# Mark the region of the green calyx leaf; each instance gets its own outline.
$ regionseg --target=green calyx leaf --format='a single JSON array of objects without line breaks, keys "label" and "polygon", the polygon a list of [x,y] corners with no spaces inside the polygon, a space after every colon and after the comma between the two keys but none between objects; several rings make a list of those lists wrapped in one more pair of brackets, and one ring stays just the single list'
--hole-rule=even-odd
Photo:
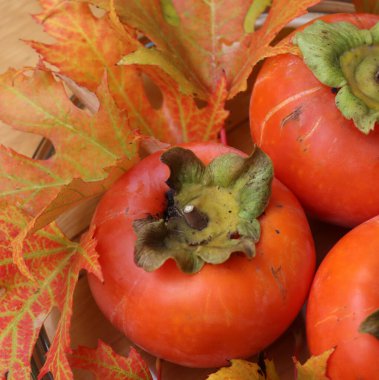
[{"label": "green calyx leaf", "polygon": [[357,127],[364,133],[366,134],[375,128],[375,124],[379,119],[379,112],[371,109],[360,99],[353,94],[348,86],[344,86],[344,87],[340,89],[336,96],[336,105],[340,110],[345,117],[350,120],[352,119]]},{"label": "green calyx leaf", "polygon": [[302,53],[304,61],[319,81],[330,87],[339,88],[336,98],[336,106],[347,119],[352,119],[359,130],[366,134],[374,128],[376,123],[379,119],[379,23],[369,30],[362,30],[347,22],[329,23],[319,20],[302,31],[296,34],[293,42],[298,45]]},{"label": "green calyx leaf", "polygon": [[367,317],[361,324],[359,328],[359,332],[363,333],[367,333],[370,334],[376,338],[379,339],[379,309],[378,309]]},{"label": "green calyx leaf", "polygon": [[205,263],[218,264],[225,262],[233,252],[244,252],[249,259],[255,255],[255,243],[260,239],[260,225],[257,218],[262,214],[270,198],[273,173],[272,163],[266,154],[257,147],[247,159],[235,154],[222,155],[206,166],[200,161],[192,151],[177,147],[164,152],[160,160],[170,167],[170,175],[166,183],[171,187],[167,195],[168,203],[164,218],[156,219],[151,217],[135,221],[134,226],[137,236],[135,251],[135,262],[149,272],[159,268],[167,259],[174,259],[182,272],[197,273]]},{"label": "green calyx leaf", "polygon": [[361,100],[371,109],[374,110],[379,111],[379,44],[376,46],[364,46],[358,47],[344,53],[340,58],[340,62],[342,70],[345,76],[349,81],[349,86],[354,96]]},{"label": "green calyx leaf", "polygon": [[346,79],[340,66],[339,57],[344,53],[350,49],[364,45],[370,45],[374,42],[370,31],[366,30],[361,30],[348,22],[329,23],[319,20],[295,35],[293,42],[298,45],[302,53],[304,61],[314,74],[322,83],[332,87],[341,87],[347,83]]}]

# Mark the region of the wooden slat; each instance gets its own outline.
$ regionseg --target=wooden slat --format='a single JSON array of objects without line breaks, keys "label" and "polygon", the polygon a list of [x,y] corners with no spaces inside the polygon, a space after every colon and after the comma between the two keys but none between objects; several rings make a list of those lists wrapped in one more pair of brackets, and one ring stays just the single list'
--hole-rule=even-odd
[{"label": "wooden slat", "polygon": [[326,0],[328,1],[323,1],[319,4],[315,6],[310,8],[311,13],[312,12],[331,13],[353,13],[355,10],[354,6],[351,2],[347,0],[343,1],[336,1]]}]

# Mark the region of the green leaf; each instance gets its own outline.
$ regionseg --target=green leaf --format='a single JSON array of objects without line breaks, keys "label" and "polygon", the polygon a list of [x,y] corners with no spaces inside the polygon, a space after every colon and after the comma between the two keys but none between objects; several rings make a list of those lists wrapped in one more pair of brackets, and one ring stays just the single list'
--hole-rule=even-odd
[{"label": "green leaf", "polygon": [[353,120],[358,129],[362,132],[366,134],[373,130],[377,121],[379,121],[379,111],[375,111],[368,108],[364,102],[352,94],[351,89],[347,86],[345,86],[339,90],[336,96],[336,104],[338,108],[345,117],[350,120]]},{"label": "green leaf", "polygon": [[298,45],[303,56],[304,61],[316,77],[325,85],[336,88],[341,88],[338,92],[336,98],[336,106],[347,119],[352,120],[358,129],[366,134],[373,130],[376,123],[379,119],[379,48],[376,44],[379,32],[379,22],[370,30],[361,29],[347,22],[327,23],[321,20],[317,20],[312,24],[296,34],[293,42]]},{"label": "green leaf", "polygon": [[186,95],[190,95],[196,92],[196,88],[192,82],[183,77],[180,70],[171,59],[169,55],[159,51],[154,47],[147,49],[142,47],[135,51],[125,56],[117,63],[120,65],[151,65],[153,61],[153,63],[158,66],[167,74],[177,82],[180,92]]},{"label": "green leaf", "polygon": [[243,218],[249,221],[257,217],[263,213],[271,194],[270,190],[271,190],[270,184],[274,174],[273,171],[273,167],[270,159],[260,148],[256,148],[245,162],[240,174],[235,183],[234,187],[239,193],[240,215],[243,214]]},{"label": "green leaf", "polygon": [[298,45],[302,53],[304,61],[319,81],[331,87],[343,87],[347,82],[340,65],[339,58],[343,53],[355,47],[372,44],[373,40],[371,33],[367,30],[361,30],[349,23],[344,22],[334,23],[327,23],[321,20],[318,20],[300,32],[296,33],[293,42]]},{"label": "green leaf", "polygon": [[[371,34],[373,37],[373,42],[377,44],[379,43],[379,23],[375,23],[377,24],[370,29]],[[378,4],[378,13],[379,11],[379,2]]]},{"label": "green leaf", "polygon": [[359,332],[364,333],[370,334],[376,338],[377,339],[379,339],[379,309],[372,313],[367,317],[365,319],[360,325],[359,330]]},{"label": "green leaf", "polygon": [[230,153],[232,154],[222,155],[217,158],[210,163],[207,168],[207,173],[209,173],[209,180],[217,186],[226,187],[230,186],[235,179],[240,175],[243,168],[245,162],[244,158],[237,154]]},{"label": "green leaf", "polygon": [[188,184],[195,184],[202,183],[203,181],[205,170],[205,166],[197,156],[190,150],[178,147],[174,147],[163,153],[160,160],[170,168],[170,176],[166,182],[170,188],[178,192],[181,190],[183,185]]},{"label": "green leaf", "polygon": [[257,0],[253,1],[249,8],[244,20],[244,31],[248,34],[254,32],[255,26],[256,21],[260,15],[264,12],[267,7],[271,5],[272,0]]}]

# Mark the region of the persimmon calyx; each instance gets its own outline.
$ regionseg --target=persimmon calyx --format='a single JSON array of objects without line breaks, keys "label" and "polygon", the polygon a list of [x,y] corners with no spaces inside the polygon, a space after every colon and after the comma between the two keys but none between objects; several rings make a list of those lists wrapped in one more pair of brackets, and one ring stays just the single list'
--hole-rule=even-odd
[{"label": "persimmon calyx", "polygon": [[366,134],[375,128],[375,123],[379,121],[379,22],[369,30],[365,29],[360,29],[350,23],[344,22],[328,23],[318,20],[302,31],[297,33],[292,42],[299,46],[305,63],[320,82],[333,88],[339,89],[335,99],[337,107],[346,118],[354,121],[355,126],[362,132]]},{"label": "persimmon calyx", "polygon": [[359,332],[363,333],[367,333],[370,334],[376,338],[379,339],[379,309],[378,309],[371,314],[361,323],[359,328]]},{"label": "persimmon calyx", "polygon": [[170,168],[170,174],[167,183],[170,188],[167,198],[168,202],[165,215],[160,218],[150,217],[133,222],[137,238],[135,249],[135,263],[147,271],[152,271],[158,268],[168,259],[173,259],[184,273],[197,273],[205,263],[218,264],[227,261],[233,252],[244,252],[249,259],[255,255],[255,245],[260,237],[260,224],[257,218],[264,212],[270,198],[273,173],[272,163],[268,156],[257,147],[247,159],[233,153],[219,156],[206,166],[192,151],[175,146],[163,153],[160,160]]}]

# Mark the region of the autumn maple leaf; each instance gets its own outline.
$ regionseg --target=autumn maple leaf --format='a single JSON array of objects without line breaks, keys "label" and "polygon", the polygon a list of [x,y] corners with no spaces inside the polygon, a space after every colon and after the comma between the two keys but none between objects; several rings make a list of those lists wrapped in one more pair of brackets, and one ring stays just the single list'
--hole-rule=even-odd
[{"label": "autumn maple leaf", "polygon": [[35,16],[36,21],[42,24],[46,32],[50,34],[57,42],[51,44],[47,44],[36,41],[28,42],[45,60],[54,64],[63,64],[65,74],[79,84],[93,91],[100,85],[104,72],[107,72],[110,84],[114,81],[114,71],[116,64],[123,55],[134,51],[141,45],[133,32],[120,29],[108,13],[102,17],[96,17],[91,11],[87,4],[81,4],[70,1],[38,0],[42,8],[42,13]]},{"label": "autumn maple leaf", "polygon": [[180,92],[178,83],[163,71],[152,65],[145,65],[144,70],[159,87],[163,94],[163,102],[161,111],[164,116],[164,128],[161,129],[167,134],[160,139],[164,141],[181,143],[183,142],[216,140],[219,132],[223,128],[225,120],[229,113],[224,109],[227,94],[225,78],[221,78],[218,86],[209,98],[207,104],[200,109],[192,96],[186,95]]},{"label": "autumn maple leaf", "polygon": [[238,360],[231,360],[231,366],[222,368],[208,377],[207,380],[280,380],[275,368],[273,361],[269,360],[265,360],[265,370],[263,371],[260,366],[256,363],[244,360]]},{"label": "autumn maple leaf", "polygon": [[[44,11],[36,18],[43,24],[45,31],[55,38],[56,42],[52,44],[29,42],[41,55],[43,59],[58,68],[59,72],[93,91],[100,82],[104,70],[107,74],[109,89],[118,107],[127,116],[130,127],[138,130],[144,135],[152,136],[162,141],[173,144],[184,142],[215,139],[219,131],[223,126],[227,113],[223,108],[227,96],[225,76],[220,76],[214,91],[207,100],[209,106],[200,109],[191,93],[196,90],[171,77],[157,66],[157,62],[161,57],[157,56],[147,66],[125,61],[121,64],[116,65],[125,55],[144,46],[130,33],[131,29],[124,26],[109,12],[102,17],[95,17],[89,9],[88,4],[79,4],[74,2],[56,3],[45,0],[41,1]],[[146,93],[146,85],[151,90],[153,81],[157,85],[163,98],[161,107],[154,107]],[[83,75],[83,57],[85,57],[84,63],[91,62],[88,71]],[[108,34],[103,36],[105,28]],[[73,58],[67,61],[67,55]],[[106,36],[106,43],[101,42]],[[114,48],[110,48],[113,42]],[[77,41],[80,35],[80,42]]]},{"label": "autumn maple leaf", "polygon": [[12,260],[12,253],[10,249],[10,243],[25,226],[29,218],[18,208],[2,203],[0,218],[0,376],[7,374],[7,380],[17,380],[30,378],[30,358],[40,330],[45,319],[53,307],[57,307],[61,312],[61,317],[53,344],[57,348],[50,351],[46,368],[53,373],[56,379],[71,379],[71,370],[65,354],[70,351],[70,342],[69,331],[72,308],[73,294],[80,270],[85,269],[101,278],[101,271],[97,262],[97,254],[89,243],[80,245],[65,238],[57,227],[53,224],[39,231],[24,241],[23,250],[23,256],[28,269],[32,274],[35,281],[29,280],[22,275]]},{"label": "autumn maple leaf", "polygon": [[[107,90],[106,82],[99,88],[98,95],[101,105],[95,116],[78,108],[71,102],[61,82],[57,81],[51,73],[45,70],[35,70],[31,76],[10,70],[0,77],[0,119],[7,124],[19,130],[40,135],[51,141],[55,148],[54,156],[46,160],[32,160],[9,149],[1,148],[0,155],[1,164],[0,174],[3,179],[0,185],[0,197],[6,197],[8,201],[21,204],[30,214],[34,215],[54,198],[60,189],[71,182],[73,178],[81,178],[88,183],[103,180],[107,175],[105,168],[114,165],[121,157],[126,157],[133,161],[137,151],[136,137],[129,127],[127,118],[117,108]],[[17,172],[13,169],[17,165]]]},{"label": "autumn maple leaf", "polygon": [[152,380],[152,377],[148,367],[136,350],[132,347],[127,358],[117,354],[110,347],[100,340],[99,340],[97,349],[92,349],[84,347],[80,347],[73,351],[72,355],[70,355],[70,363],[73,368],[84,369],[91,372],[94,376],[96,380]]},{"label": "autumn maple leaf", "polygon": [[[126,116],[119,111],[108,91],[106,80],[99,88],[98,97],[101,105],[97,113],[93,115],[76,107],[70,100],[61,82],[57,81],[49,71],[44,69],[34,71],[31,76],[10,70],[0,77],[0,120],[19,130],[40,135],[48,139],[55,145],[55,155],[46,160],[32,160],[0,145],[0,198],[5,199],[8,203],[17,204],[36,218],[31,220],[15,242],[14,259],[24,275],[31,277],[22,257],[23,238],[31,231],[48,224],[65,211],[85,200],[101,195],[121,174],[135,163],[137,158],[137,143],[135,134],[130,129]],[[106,168],[116,166],[117,170]]]},{"label": "autumn maple leaf", "polygon": [[307,360],[304,364],[300,364],[295,358],[294,361],[296,366],[297,374],[296,380],[329,380],[329,378],[326,374],[327,370],[327,365],[328,361],[334,350],[335,349],[330,349],[319,355],[313,356]]},{"label": "autumn maple leaf", "polygon": [[[154,62],[179,82],[185,90],[189,91],[188,81],[191,83],[197,96],[206,99],[215,91],[221,78],[225,75],[229,98],[246,89],[246,81],[256,63],[268,56],[278,54],[282,48],[272,47],[271,43],[282,28],[295,18],[305,13],[307,8],[319,2],[319,0],[273,0],[270,12],[262,28],[255,32],[255,22],[260,14],[272,2],[267,0],[237,0],[202,2],[184,1],[158,1],[114,0],[116,11],[123,23],[140,31],[155,44],[154,48],[141,47],[127,58],[129,62],[149,65]],[[110,2],[106,0],[76,0],[92,3],[109,10]]]},{"label": "autumn maple leaf", "polygon": [[[103,180],[107,175],[104,168],[114,165],[120,158],[125,156],[132,160],[136,155],[137,148],[136,137],[129,128],[127,119],[117,108],[107,90],[106,81],[99,89],[98,95],[100,102],[100,108],[94,116],[76,107],[70,100],[62,84],[49,71],[35,70],[31,76],[16,73],[14,70],[10,70],[0,77],[0,119],[7,124],[19,130],[40,135],[50,140],[55,148],[54,156],[44,161],[32,160],[9,149],[1,149],[1,173],[0,195],[13,203],[20,202],[25,210],[34,215],[54,198],[59,190],[73,179],[78,177],[88,182]],[[17,163],[17,171],[13,169]]]},{"label": "autumn maple leaf", "polygon": [[[264,370],[256,363],[244,360],[231,360],[231,366],[222,368],[208,377],[207,380],[278,380],[280,379],[275,369],[274,361],[265,359],[264,364]],[[331,349],[318,356],[313,356],[307,360],[304,364],[299,363],[295,358],[294,361],[296,368],[296,380],[327,380],[329,379],[326,374],[327,368],[327,363],[330,356],[335,350]]]}]

